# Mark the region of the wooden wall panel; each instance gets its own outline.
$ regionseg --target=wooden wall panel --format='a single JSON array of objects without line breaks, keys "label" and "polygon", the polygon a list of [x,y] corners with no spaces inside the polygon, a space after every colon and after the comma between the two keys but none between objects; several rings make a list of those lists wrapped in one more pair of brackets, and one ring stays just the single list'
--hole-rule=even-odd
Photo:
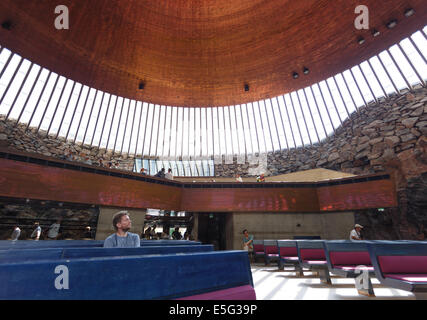
[{"label": "wooden wall panel", "polygon": [[181,188],[127,179],[46,166],[3,159],[0,159],[0,196],[9,197],[37,199],[111,206],[135,208],[153,208],[169,210],[174,210],[180,207],[181,195]]},{"label": "wooden wall panel", "polygon": [[314,212],[319,211],[316,190],[315,188],[267,188],[257,188],[203,189],[184,189],[182,195],[182,210],[198,212],[300,212]]},{"label": "wooden wall panel", "polygon": [[389,179],[383,180],[368,181],[330,186],[316,186],[316,184],[302,184],[297,187],[279,186],[275,183],[269,187],[268,183],[258,184],[247,184],[252,187],[240,188],[245,185],[238,184],[239,188],[226,187],[220,188],[211,188],[209,184],[204,183],[205,187],[196,188],[197,184],[189,184],[185,183],[174,186],[79,171],[1,158],[0,163],[0,196],[6,197],[35,199],[133,208],[151,208],[167,210],[195,212],[306,212],[343,211],[382,207],[392,207],[397,206],[396,192],[393,180]]},{"label": "wooden wall panel", "polygon": [[352,184],[339,185],[335,186],[321,187],[317,189],[320,211],[330,211],[353,210],[384,207],[394,207],[398,205],[397,201],[395,188],[393,180],[388,180],[371,181]]}]

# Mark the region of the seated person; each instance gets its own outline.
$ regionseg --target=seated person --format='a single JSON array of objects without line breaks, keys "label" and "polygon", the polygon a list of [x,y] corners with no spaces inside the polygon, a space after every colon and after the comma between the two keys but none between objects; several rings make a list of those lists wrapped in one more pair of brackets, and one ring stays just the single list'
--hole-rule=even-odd
[{"label": "seated person", "polygon": [[113,217],[113,226],[116,232],[105,239],[104,244],[104,248],[122,247],[123,248],[136,247],[140,247],[140,239],[139,235],[134,233],[128,232],[131,227],[131,221],[129,215],[127,211],[121,211],[116,213]]}]

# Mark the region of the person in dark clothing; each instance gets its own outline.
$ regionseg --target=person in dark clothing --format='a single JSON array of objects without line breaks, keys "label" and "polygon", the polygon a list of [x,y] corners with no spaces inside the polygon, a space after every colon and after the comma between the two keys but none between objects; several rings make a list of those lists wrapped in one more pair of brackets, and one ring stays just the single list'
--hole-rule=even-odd
[{"label": "person in dark clothing", "polygon": [[163,168],[154,176],[156,177],[165,178],[165,168]]},{"label": "person in dark clothing", "polygon": [[174,232],[172,234],[173,239],[176,240],[181,240],[182,238],[182,236],[180,232],[179,231],[179,227],[176,227]]}]

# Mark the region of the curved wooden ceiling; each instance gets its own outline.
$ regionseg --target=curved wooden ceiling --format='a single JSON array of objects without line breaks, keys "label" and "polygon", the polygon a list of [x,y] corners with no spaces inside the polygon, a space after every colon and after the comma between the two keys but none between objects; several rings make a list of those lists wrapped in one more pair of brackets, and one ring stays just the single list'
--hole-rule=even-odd
[{"label": "curved wooden ceiling", "polygon": [[[10,21],[13,27],[10,31],[0,28],[0,44],[30,60],[59,74],[97,89],[129,98],[162,105],[196,107],[227,106],[269,98],[302,88],[336,74],[378,53],[423,27],[427,19],[427,7],[424,0],[367,0],[362,3],[369,8],[371,29],[375,28],[381,32],[380,36],[373,37],[370,30],[356,30],[354,23],[356,15],[354,11],[361,1],[345,0],[167,0],[161,1],[143,0],[63,0],[59,3],[69,7],[70,30],[58,30],[54,28],[56,0],[1,0],[0,5],[0,22]],[[398,25],[389,31],[385,25],[390,19],[398,19]],[[408,18],[403,14],[406,8],[415,8],[415,14]],[[362,35],[367,41],[360,46],[357,40]],[[296,80],[291,76],[295,70],[301,75]],[[302,71],[305,65],[311,72],[305,76]],[[141,80],[146,84],[143,90],[138,89]],[[244,83],[250,84],[250,91],[244,91]]]}]

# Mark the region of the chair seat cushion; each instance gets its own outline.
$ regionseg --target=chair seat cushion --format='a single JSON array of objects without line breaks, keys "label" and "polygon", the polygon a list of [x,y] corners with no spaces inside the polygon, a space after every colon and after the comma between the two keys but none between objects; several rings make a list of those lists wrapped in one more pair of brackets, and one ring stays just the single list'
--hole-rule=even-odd
[{"label": "chair seat cushion", "polygon": [[410,282],[414,282],[418,283],[422,282],[427,283],[427,274],[384,274],[385,279],[386,278],[390,278],[405,281]]},{"label": "chair seat cushion", "polygon": [[328,262],[325,260],[305,260],[302,262],[306,263],[311,264],[325,264]]},{"label": "chair seat cushion", "polygon": [[[341,269],[345,271],[353,271],[359,268],[355,265],[334,265],[334,268],[337,269]],[[359,270],[363,270],[374,271],[374,267],[372,266],[362,266],[364,267],[360,267]]]}]

